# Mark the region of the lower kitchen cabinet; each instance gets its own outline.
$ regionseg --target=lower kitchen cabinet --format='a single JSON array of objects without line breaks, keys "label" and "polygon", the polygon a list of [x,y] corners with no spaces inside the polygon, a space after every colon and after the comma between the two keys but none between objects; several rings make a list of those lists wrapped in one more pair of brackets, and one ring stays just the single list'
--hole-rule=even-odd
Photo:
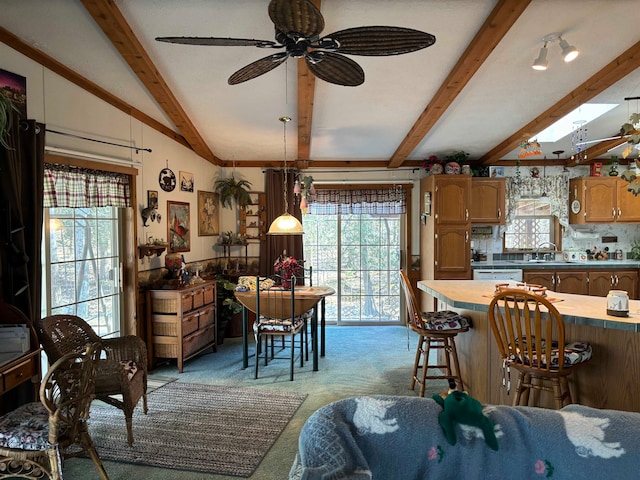
[{"label": "lower kitchen cabinet", "polygon": [[606,297],[610,290],[622,290],[627,291],[630,299],[638,299],[638,285],[639,275],[637,270],[620,270],[602,271],[598,270],[589,272],[589,295]]},{"label": "lower kitchen cabinet", "polygon": [[523,271],[523,278],[524,282],[534,284],[541,285],[553,291],[562,293],[589,295],[589,271],[570,270],[563,271],[535,270]]}]

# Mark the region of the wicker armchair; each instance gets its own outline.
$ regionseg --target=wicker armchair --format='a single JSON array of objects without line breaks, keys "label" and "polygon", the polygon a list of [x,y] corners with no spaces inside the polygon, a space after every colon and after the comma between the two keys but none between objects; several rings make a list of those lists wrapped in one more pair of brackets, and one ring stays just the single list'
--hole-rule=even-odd
[{"label": "wicker armchair", "polygon": [[132,422],[133,412],[139,400],[143,398],[143,412],[147,414],[147,354],[146,345],[142,339],[132,335],[121,337],[105,339],[100,338],[84,320],[74,315],[53,315],[37,321],[36,330],[40,341],[51,363],[67,353],[82,351],[88,343],[97,344],[103,353],[96,366],[95,391],[95,398],[123,410],[125,416],[127,431],[127,439],[130,447],[133,443]]},{"label": "wicker armchair", "polygon": [[61,457],[70,457],[82,454],[88,454],[96,466],[103,480],[108,480],[108,476],[97,453],[93,442],[89,434],[87,422],[91,403],[94,397],[94,376],[97,353],[93,346],[89,346],[85,352],[79,354],[71,353],[57,360],[48,371],[41,385],[40,392],[40,402],[28,403],[0,417],[0,478],[62,479],[62,464]]}]

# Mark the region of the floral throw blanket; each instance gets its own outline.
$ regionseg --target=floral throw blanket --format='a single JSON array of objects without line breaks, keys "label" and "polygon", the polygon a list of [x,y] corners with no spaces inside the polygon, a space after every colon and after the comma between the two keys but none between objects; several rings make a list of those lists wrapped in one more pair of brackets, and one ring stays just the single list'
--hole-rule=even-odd
[{"label": "floral throw blanket", "polygon": [[430,398],[383,396],[364,396],[340,400],[319,409],[307,420],[300,434],[298,454],[290,472],[289,480],[347,480],[490,479],[579,479],[640,478],[640,413],[595,409],[578,405],[570,405],[558,411],[531,407],[485,406],[482,412],[493,421],[499,448],[497,452],[487,447],[481,429],[463,425],[456,426],[457,442],[454,447],[448,443],[437,419],[442,408]]}]

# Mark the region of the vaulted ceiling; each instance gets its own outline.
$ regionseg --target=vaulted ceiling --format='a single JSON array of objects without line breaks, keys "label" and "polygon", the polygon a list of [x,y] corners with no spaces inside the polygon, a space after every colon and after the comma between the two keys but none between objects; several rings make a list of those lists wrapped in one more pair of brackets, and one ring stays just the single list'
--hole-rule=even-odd
[{"label": "vaulted ceiling", "polygon": [[[394,25],[425,31],[437,37],[434,45],[410,54],[381,57],[350,56],[365,70],[365,83],[357,87],[338,86],[315,78],[302,61],[290,58],[284,65],[242,84],[229,86],[226,79],[238,69],[270,53],[254,47],[189,46],[156,42],[158,36],[208,36],[274,40],[273,24],[267,13],[270,0],[0,0],[0,40],[188,147],[216,165],[257,166],[279,165],[283,157],[283,126],[277,119],[285,114],[294,120],[286,127],[288,160],[296,159],[298,167],[403,167],[416,165],[430,155],[443,155],[460,149],[470,153],[470,160],[484,164],[514,164],[520,143],[584,103],[614,103],[620,105],[588,125],[588,140],[613,137],[632,112],[638,111],[638,101],[624,98],[640,97],[640,35],[637,0],[320,0],[312,0],[325,18],[324,34],[355,26]],[[566,40],[581,51],[577,60],[564,64],[557,42],[549,44],[547,71],[535,71],[530,67],[547,34],[561,32]],[[528,158],[526,162],[574,164],[570,134],[555,142],[541,143],[542,155]],[[589,145],[588,160],[620,155],[622,148],[609,150],[625,140],[615,139]]]}]

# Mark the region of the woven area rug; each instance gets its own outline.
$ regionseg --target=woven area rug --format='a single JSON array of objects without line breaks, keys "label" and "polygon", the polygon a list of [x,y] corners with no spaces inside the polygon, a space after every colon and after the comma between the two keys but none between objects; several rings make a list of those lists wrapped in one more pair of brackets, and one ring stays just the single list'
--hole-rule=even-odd
[{"label": "woven area rug", "polygon": [[123,413],[114,407],[95,404],[91,406],[90,431],[101,459],[141,464],[181,470],[190,470],[214,474],[250,477],[305,399],[306,395],[262,389],[216,386],[171,382],[148,395],[148,415],[143,414],[140,404],[135,410],[133,420],[134,445],[130,448],[126,441],[126,429]]}]

